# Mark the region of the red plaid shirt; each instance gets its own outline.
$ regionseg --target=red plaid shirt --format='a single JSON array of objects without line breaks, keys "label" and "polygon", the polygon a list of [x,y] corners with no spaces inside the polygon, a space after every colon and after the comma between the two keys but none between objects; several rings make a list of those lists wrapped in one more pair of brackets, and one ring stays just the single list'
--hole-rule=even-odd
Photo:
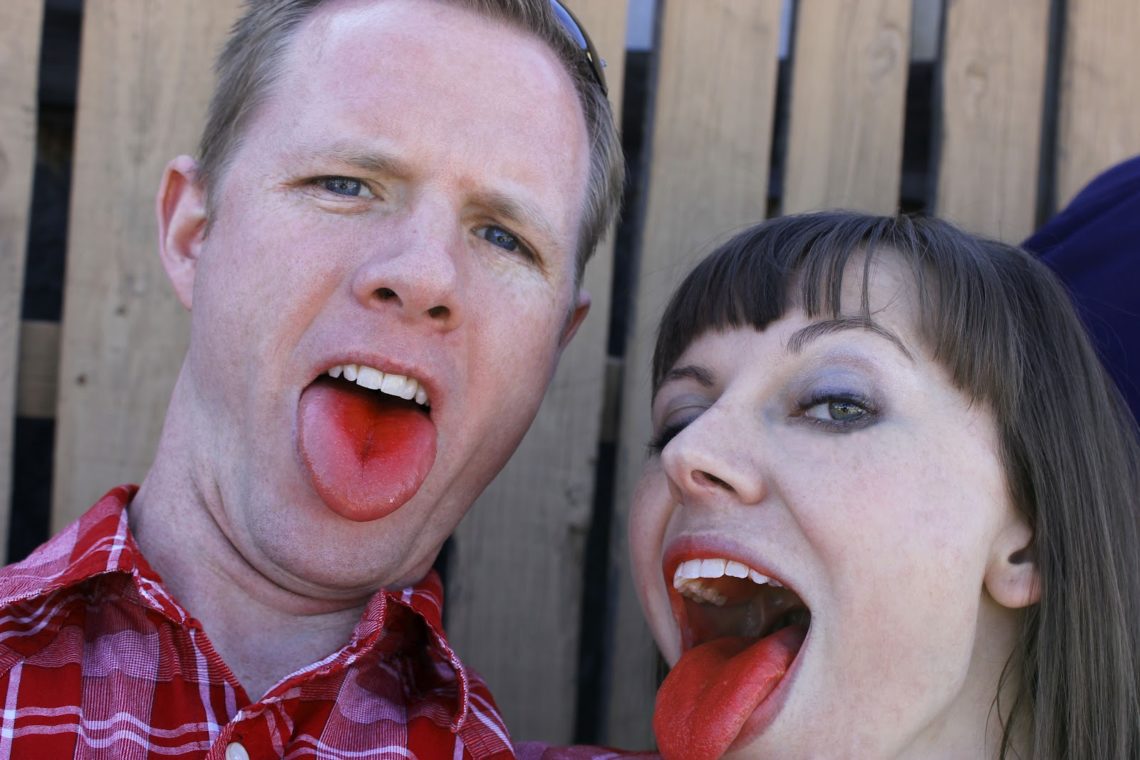
[{"label": "red plaid shirt", "polygon": [[0,696],[4,701],[0,738],[0,757],[53,758],[242,758],[243,747],[249,758],[514,758],[508,733],[484,681],[463,666],[446,641],[441,624],[442,585],[434,572],[415,586],[398,591],[379,591],[370,601],[347,647],[285,678],[259,700],[252,703],[197,622],[170,596],[139,550],[128,529],[126,506],[136,489],[121,487],[112,490],[79,520],[23,561],[0,571]]}]

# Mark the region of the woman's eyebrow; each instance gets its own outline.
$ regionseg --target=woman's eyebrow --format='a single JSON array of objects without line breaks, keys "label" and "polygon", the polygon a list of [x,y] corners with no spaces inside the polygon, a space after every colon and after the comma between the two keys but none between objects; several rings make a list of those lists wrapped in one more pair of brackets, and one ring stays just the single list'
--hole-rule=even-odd
[{"label": "woman's eyebrow", "polygon": [[895,333],[871,319],[866,317],[839,317],[815,322],[796,331],[787,341],[787,350],[793,353],[799,353],[810,342],[823,336],[847,330],[861,330],[868,331],[889,341],[909,360],[913,362],[914,358],[904,343]]}]

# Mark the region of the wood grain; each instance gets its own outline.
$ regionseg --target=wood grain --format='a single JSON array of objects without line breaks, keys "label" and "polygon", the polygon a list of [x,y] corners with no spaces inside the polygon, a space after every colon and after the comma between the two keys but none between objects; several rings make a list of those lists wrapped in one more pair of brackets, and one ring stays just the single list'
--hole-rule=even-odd
[{"label": "wood grain", "polygon": [[1117,162],[1140,153],[1140,56],[1140,4],[1133,0],[1070,0],[1067,6],[1066,29],[1061,81],[1056,199],[1058,208],[1064,205],[1093,177]]},{"label": "wood grain", "polygon": [[[511,461],[472,508],[456,534],[455,557],[449,577],[448,632],[460,655],[487,679],[514,739],[569,743],[573,733],[585,537],[592,509],[596,455],[601,423],[613,260],[612,239],[605,239],[586,269],[583,285],[594,297],[590,314],[563,355],[560,366],[532,428]],[[610,97],[620,124],[627,0],[574,0],[566,3],[584,25],[607,64],[606,75]]]},{"label": "wood grain", "polygon": [[42,0],[7,0],[0,8],[0,561],[6,555],[11,489],[11,472],[19,332],[35,150],[38,68],[43,8]]},{"label": "wood grain", "polygon": [[139,480],[148,468],[188,338],[188,319],[171,291],[157,257],[154,198],[165,163],[177,154],[194,152],[212,82],[211,66],[218,47],[236,14],[238,0],[174,4],[157,0],[89,0],[85,6],[62,341],[52,529],[66,525],[114,484]]},{"label": "wood grain", "polygon": [[649,437],[649,363],[656,324],[668,295],[692,264],[733,231],[761,219],[765,214],[775,93],[781,1],[710,0],[702,3],[672,2],[664,4],[659,53],[659,69],[651,141],[651,163],[633,323],[630,329],[623,396],[613,550],[618,593],[606,742],[639,749],[652,743],[651,718],[656,685],[656,651],[631,584],[627,558],[626,521],[631,496]]},{"label": "wood grain", "polygon": [[783,213],[790,213],[829,208],[846,208],[889,214],[897,209],[902,157],[905,95],[908,70],[912,0],[801,0],[798,6]]},{"label": "wood grain", "polygon": [[1050,0],[1007,0],[999,4],[982,0],[954,0],[947,9],[942,74],[942,139],[936,208],[938,214],[959,223],[971,231],[1017,244],[1035,228]]}]

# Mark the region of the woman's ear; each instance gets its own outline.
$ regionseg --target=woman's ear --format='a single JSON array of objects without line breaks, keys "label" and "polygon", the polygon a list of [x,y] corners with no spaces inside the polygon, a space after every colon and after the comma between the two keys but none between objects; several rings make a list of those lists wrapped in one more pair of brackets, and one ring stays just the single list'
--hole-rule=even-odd
[{"label": "woman's ear", "polygon": [[192,308],[193,289],[197,265],[205,236],[207,214],[205,190],[199,182],[196,162],[188,156],[183,155],[172,160],[165,169],[156,200],[158,227],[159,254],[168,277],[181,303],[188,309]]},{"label": "woman's ear", "polygon": [[1040,598],[1040,577],[1033,534],[1025,517],[1019,513],[1014,513],[995,539],[983,583],[991,597],[1003,606],[1012,609],[1024,608],[1037,603]]}]

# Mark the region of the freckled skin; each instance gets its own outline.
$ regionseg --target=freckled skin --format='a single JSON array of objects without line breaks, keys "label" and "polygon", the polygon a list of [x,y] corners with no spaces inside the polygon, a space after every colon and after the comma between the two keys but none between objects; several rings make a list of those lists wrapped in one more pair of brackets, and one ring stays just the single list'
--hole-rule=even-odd
[{"label": "freckled skin", "polygon": [[[192,338],[183,380],[192,390],[179,398],[203,424],[193,431],[192,461],[222,498],[208,505],[213,518],[258,570],[278,582],[315,594],[412,582],[424,575],[441,544],[479,492],[499,470],[533,419],[561,349],[566,318],[575,306],[573,253],[589,162],[584,123],[570,80],[541,41],[451,6],[404,1],[369,3],[350,1],[323,6],[301,29],[285,60],[285,71],[240,142],[218,189],[216,218],[198,257],[193,285]],[[301,468],[296,443],[299,393],[341,352],[362,352],[417,367],[441,389],[432,416],[438,435],[436,462],[415,497],[394,514],[364,525],[328,511]],[[556,236],[494,218],[478,198],[491,190],[538,207]],[[481,225],[496,221],[532,244],[544,261],[542,269],[474,234]],[[344,198],[308,181],[323,176],[346,176],[366,181],[374,198]],[[345,154],[381,153],[399,162],[404,172],[368,172],[338,158]],[[501,39],[500,56],[485,56],[486,39]],[[385,287],[399,299],[378,298]]]},{"label": "freckled skin", "polygon": [[[328,0],[298,28],[283,57],[281,74],[255,112],[216,183],[207,235],[205,190],[192,159],[182,156],[169,164],[158,199],[160,254],[180,301],[191,311],[191,343],[170,404],[156,459],[131,508],[131,526],[144,552],[183,604],[198,616],[221,654],[253,693],[344,644],[369,596],[379,587],[397,587],[421,580],[458,521],[515,449],[534,417],[561,353],[588,309],[589,298],[575,287],[575,259],[589,167],[587,130],[574,86],[552,50],[521,31],[447,4],[407,0]],[[393,480],[419,482],[395,512],[347,513],[344,489],[321,488],[301,444],[301,394],[331,365],[359,363],[417,378],[431,395],[435,456],[400,458]],[[501,209],[512,205],[524,211],[508,219]]]},{"label": "freckled skin", "polygon": [[[991,414],[956,390],[916,334],[912,287],[905,269],[885,255],[874,265],[870,297],[874,320],[900,338],[913,359],[880,335],[861,329],[841,330],[809,340],[798,353],[787,349],[788,339],[810,322],[796,307],[761,332],[746,327],[697,337],[675,365],[706,368],[715,380],[708,388],[689,377],[665,383],[653,401],[654,428],[682,428],[644,468],[631,513],[631,550],[636,586],[652,630],[669,664],[677,664],[683,649],[662,569],[667,548],[682,538],[730,545],[732,555],[770,569],[793,587],[811,610],[810,630],[774,719],[752,741],[734,746],[728,757],[754,758],[873,757],[993,757],[998,721],[988,721],[1000,672],[1017,639],[1022,602],[995,600],[991,578],[1009,569],[1008,557],[1028,539],[1028,529],[1009,501]],[[872,416],[852,428],[838,425],[832,415],[850,413],[850,403],[816,398],[819,391],[869,398]],[[859,304],[859,277],[847,276],[843,303]]]}]

